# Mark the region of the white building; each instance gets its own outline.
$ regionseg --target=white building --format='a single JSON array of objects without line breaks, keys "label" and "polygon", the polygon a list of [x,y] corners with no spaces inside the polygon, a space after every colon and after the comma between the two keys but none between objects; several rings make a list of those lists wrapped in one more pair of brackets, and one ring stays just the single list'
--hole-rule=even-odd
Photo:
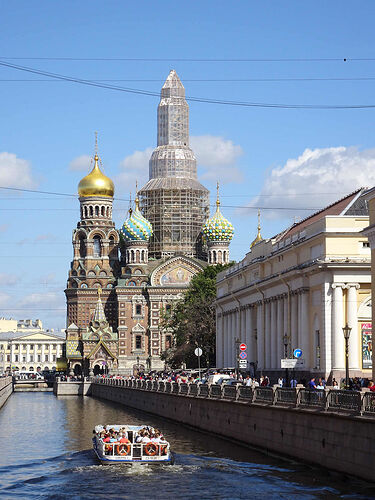
[{"label": "white building", "polygon": [[247,344],[248,369],[256,368],[276,378],[281,372],[280,359],[291,356],[295,347],[303,350],[302,364],[299,368],[299,378],[311,375],[340,378],[345,376],[345,343],[342,329],[347,321],[352,329],[349,344],[349,357],[350,375],[371,377],[372,360],[370,247],[366,237],[360,232],[368,225],[367,190],[363,188],[353,193],[287,229],[273,238],[264,240],[257,236],[249,253],[236,265],[218,275],[216,311],[217,315],[217,367],[236,366],[238,354],[237,340]]}]

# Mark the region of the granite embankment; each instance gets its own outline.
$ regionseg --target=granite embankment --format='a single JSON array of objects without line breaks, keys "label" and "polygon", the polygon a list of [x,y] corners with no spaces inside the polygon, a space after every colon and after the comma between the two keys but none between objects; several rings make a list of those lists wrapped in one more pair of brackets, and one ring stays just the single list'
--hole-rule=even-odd
[{"label": "granite embankment", "polygon": [[327,468],[373,481],[375,476],[375,417],[370,415],[354,415],[349,412],[333,412],[315,408],[310,409],[236,400],[217,399],[161,392],[93,382],[90,391],[92,396],[118,403],[174,420],[201,430],[216,434],[249,445],[298,459]]},{"label": "granite embankment", "polygon": [[4,378],[0,378],[0,408],[3,406],[13,391],[12,377],[2,377]]}]

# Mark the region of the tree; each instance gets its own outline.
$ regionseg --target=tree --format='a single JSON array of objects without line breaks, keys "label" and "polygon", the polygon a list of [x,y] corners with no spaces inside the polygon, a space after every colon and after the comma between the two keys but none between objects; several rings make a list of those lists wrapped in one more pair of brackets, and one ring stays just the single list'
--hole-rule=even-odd
[{"label": "tree", "polygon": [[179,367],[183,362],[189,367],[196,367],[198,361],[194,353],[195,347],[201,347],[203,352],[202,358],[202,364],[215,364],[216,324],[216,318],[214,302],[216,298],[216,278],[218,273],[231,266],[231,264],[207,267],[192,278],[190,285],[183,299],[176,303],[169,312],[162,315],[161,328],[163,332],[171,334],[174,339],[174,345],[162,353],[162,358],[173,367]]}]

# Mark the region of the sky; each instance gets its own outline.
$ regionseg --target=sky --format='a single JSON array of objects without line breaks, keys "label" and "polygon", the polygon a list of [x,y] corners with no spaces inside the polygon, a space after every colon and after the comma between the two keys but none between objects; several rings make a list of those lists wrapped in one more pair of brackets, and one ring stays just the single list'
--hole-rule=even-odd
[{"label": "sky", "polygon": [[[268,239],[298,220],[361,186],[375,186],[374,86],[375,82],[375,59],[373,29],[374,1],[292,1],[276,2],[203,0],[186,2],[89,0],[52,2],[29,0],[1,1],[0,46],[0,316],[20,318],[41,318],[46,328],[65,328],[65,288],[72,253],[71,234],[79,219],[78,182],[88,171],[96,130],[104,172],[115,181],[114,221],[119,229],[126,217],[130,192],[134,194],[136,178],[141,186],[148,179],[148,159],[156,143],[156,114],[160,89],[170,70],[175,68],[183,83],[189,100],[191,145],[197,157],[199,179],[211,192],[212,212],[216,194],[216,180],[220,183],[222,213],[235,225],[235,235],[230,247],[231,258],[237,261],[245,256],[256,233],[258,207],[261,211],[262,236]],[[54,79],[44,73],[63,76],[69,80]],[[118,88],[102,88],[96,84]]]}]

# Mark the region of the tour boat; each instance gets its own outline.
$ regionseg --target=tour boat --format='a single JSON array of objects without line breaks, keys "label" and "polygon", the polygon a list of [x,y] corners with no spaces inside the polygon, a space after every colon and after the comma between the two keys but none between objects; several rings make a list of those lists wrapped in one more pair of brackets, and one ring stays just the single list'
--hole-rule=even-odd
[{"label": "tour boat", "polygon": [[[93,432],[93,448],[95,453],[102,464],[119,463],[126,463],[130,464],[137,463],[147,464],[168,463],[173,463],[173,455],[170,450],[170,446],[168,442],[163,439],[155,440],[151,440],[147,442],[136,442],[140,431],[151,428],[147,426],[123,425],[115,425],[97,425]],[[119,441],[105,442],[101,436],[102,431],[113,431],[125,433],[125,439],[121,440],[119,435]]]}]

